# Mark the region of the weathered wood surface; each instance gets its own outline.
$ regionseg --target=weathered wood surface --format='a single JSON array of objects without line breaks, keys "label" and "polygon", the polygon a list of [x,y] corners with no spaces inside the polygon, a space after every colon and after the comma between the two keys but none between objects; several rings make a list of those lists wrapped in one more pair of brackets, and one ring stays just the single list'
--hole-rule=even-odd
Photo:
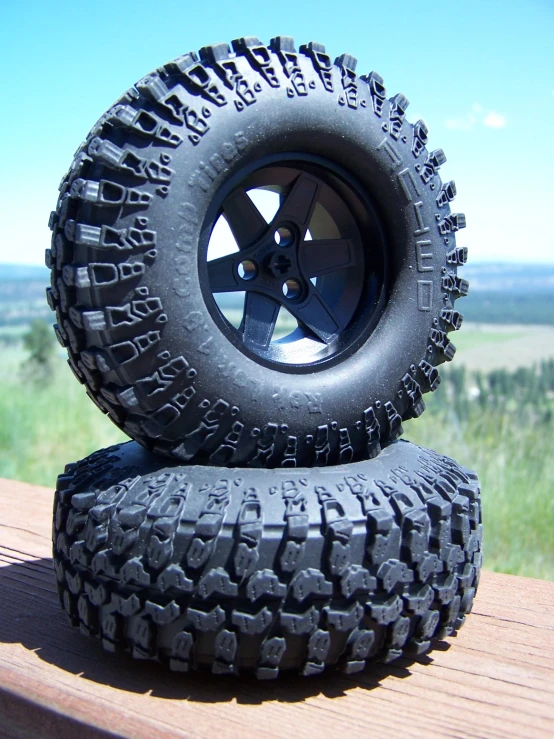
[{"label": "weathered wood surface", "polygon": [[31,737],[90,737],[110,735],[137,737],[248,737],[425,736],[522,738],[554,736],[554,583],[484,572],[472,614],[458,635],[438,644],[430,655],[414,662],[401,661],[349,677],[330,673],[317,678],[291,677],[264,684],[254,680],[171,674],[159,665],[104,653],[100,645],[70,627],[58,605],[50,556],[51,490],[0,479],[0,736]]}]

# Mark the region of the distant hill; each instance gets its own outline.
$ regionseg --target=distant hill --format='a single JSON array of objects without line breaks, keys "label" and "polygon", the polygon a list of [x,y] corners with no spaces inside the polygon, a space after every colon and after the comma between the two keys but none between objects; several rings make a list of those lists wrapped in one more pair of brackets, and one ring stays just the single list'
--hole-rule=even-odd
[{"label": "distant hill", "polygon": [[470,284],[469,295],[457,303],[457,307],[464,315],[466,321],[482,323],[516,324],[554,324],[554,264],[471,263],[463,267],[460,273]]},{"label": "distant hill", "polygon": [[[456,303],[456,308],[463,314],[466,321],[480,323],[529,324],[545,324],[554,325],[554,264],[544,265],[531,264],[489,263],[466,264],[458,273],[470,283],[469,295]],[[218,302],[222,308],[238,308],[236,294],[229,294],[218,296]]]},{"label": "distant hill", "polygon": [[49,271],[45,266],[37,265],[29,265],[7,264],[0,263],[0,283],[10,282],[33,281],[39,281],[45,284],[49,282]]},{"label": "distant hill", "polygon": [[464,316],[466,322],[481,323],[516,324],[531,324],[554,325],[554,290],[539,292],[526,292],[516,289],[504,292],[500,289],[492,290],[484,290],[474,289],[470,282],[470,294],[456,303],[456,307]]},{"label": "distant hill", "polygon": [[0,264],[0,328],[16,330],[18,326],[22,329],[33,320],[40,318],[52,324],[52,314],[46,303],[45,290],[50,281],[49,270],[43,266],[6,264]]},{"label": "distant hill", "polygon": [[469,280],[471,292],[480,291],[510,291],[511,293],[548,292],[554,293],[554,264],[522,264],[500,263],[473,263],[469,262],[460,273],[465,279]]},{"label": "distant hill", "polygon": [[[554,324],[554,264],[483,263],[465,265],[459,272],[470,284],[469,296],[458,301],[457,306],[467,321],[482,323],[497,323]],[[8,264],[0,264],[0,326],[24,326],[38,316],[50,322],[54,319],[46,304],[45,289],[50,280],[49,270],[43,266]],[[239,295],[228,294],[219,296],[218,301],[222,307],[237,308],[241,305]]]}]

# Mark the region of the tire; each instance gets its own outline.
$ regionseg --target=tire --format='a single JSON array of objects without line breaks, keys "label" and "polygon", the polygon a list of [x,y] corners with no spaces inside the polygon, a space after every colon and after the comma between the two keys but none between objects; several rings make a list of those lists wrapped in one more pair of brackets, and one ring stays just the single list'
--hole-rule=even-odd
[{"label": "tire", "polygon": [[[436,365],[452,358],[456,349],[446,335],[461,325],[462,317],[454,308],[456,298],[467,293],[468,283],[457,276],[457,266],[466,262],[467,250],[455,246],[455,232],[466,224],[464,215],[450,212],[455,183],[442,184],[437,171],[446,158],[441,150],[427,151],[427,129],[423,120],[411,125],[404,116],[409,101],[400,93],[387,100],[382,80],[377,73],[356,77],[354,57],[342,54],[333,64],[321,45],[312,43],[295,50],[292,38],[276,37],[267,48],[251,37],[216,46],[174,60],[138,82],[95,125],[62,181],[57,208],[51,217],[52,245],[45,258],[52,277],[47,299],[57,315],[56,336],[68,350],[70,365],[94,402],[129,436],[156,452],[199,464],[265,467],[331,465],[371,458],[402,433],[401,420],[419,416],[424,408],[422,394],[436,388],[440,380]],[[212,249],[216,229],[226,220],[242,250],[219,257]],[[245,191],[253,188],[280,200],[278,215],[264,219]],[[271,340],[278,309],[295,329],[285,340]],[[224,300],[239,301],[244,292],[243,314],[233,320]]]},{"label": "tire", "polygon": [[479,486],[476,475],[447,458],[400,440],[386,448],[375,460],[326,469],[251,470],[178,465],[151,454],[133,442],[100,451],[71,466],[58,479],[54,508],[54,564],[62,607],[84,633],[99,638],[107,651],[126,650],[139,659],[157,659],[177,671],[211,668],[214,673],[254,672],[259,678],[275,678],[282,669],[313,675],[332,664],[349,673],[361,671],[368,661],[420,655],[430,649],[432,638],[440,638],[458,628],[471,608],[480,570],[481,515]]}]

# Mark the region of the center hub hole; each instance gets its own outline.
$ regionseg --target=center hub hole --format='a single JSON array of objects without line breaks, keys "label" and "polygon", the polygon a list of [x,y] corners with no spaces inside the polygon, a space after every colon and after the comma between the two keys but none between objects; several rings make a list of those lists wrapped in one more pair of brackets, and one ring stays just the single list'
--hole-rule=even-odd
[{"label": "center hub hole", "polygon": [[238,273],[240,278],[247,281],[252,279],[256,276],[258,271],[257,266],[252,260],[247,259],[239,263],[238,268]]},{"label": "center hub hole", "polygon": [[275,243],[282,247],[286,247],[292,244],[293,240],[293,234],[291,229],[285,226],[280,226],[274,233],[274,237]]},{"label": "center hub hole", "polygon": [[280,254],[273,259],[273,265],[274,271],[280,275],[285,276],[291,267],[291,260],[284,254]]},{"label": "center hub hole", "polygon": [[297,280],[293,279],[289,279],[283,283],[282,290],[285,297],[290,300],[294,299],[299,297],[302,291],[302,286]]}]

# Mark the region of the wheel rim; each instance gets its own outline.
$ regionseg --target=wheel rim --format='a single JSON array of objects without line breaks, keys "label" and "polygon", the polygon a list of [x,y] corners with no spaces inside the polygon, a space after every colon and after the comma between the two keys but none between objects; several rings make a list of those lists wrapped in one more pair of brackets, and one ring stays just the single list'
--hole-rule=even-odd
[{"label": "wheel rim", "polygon": [[287,161],[263,166],[248,173],[223,194],[203,233],[209,233],[205,257],[203,286],[208,305],[230,340],[247,354],[264,364],[278,365],[282,368],[309,367],[337,359],[371,333],[383,308],[386,282],[386,250],[378,216],[358,187],[332,164],[303,157],[291,160],[289,155]]}]

